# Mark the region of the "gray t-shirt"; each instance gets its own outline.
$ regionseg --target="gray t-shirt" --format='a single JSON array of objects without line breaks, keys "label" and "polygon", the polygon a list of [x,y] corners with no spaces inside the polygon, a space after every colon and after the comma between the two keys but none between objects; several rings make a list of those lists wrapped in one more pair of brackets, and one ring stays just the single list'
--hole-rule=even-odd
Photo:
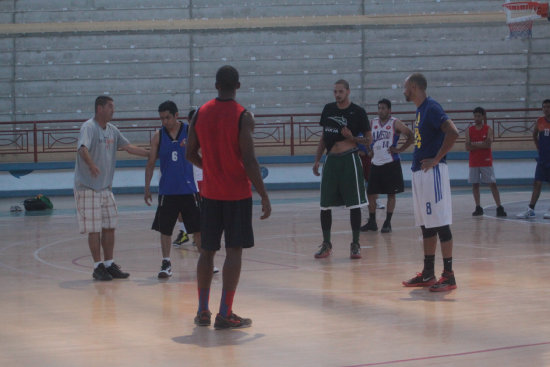
[{"label": "gray t-shirt", "polygon": [[92,160],[101,172],[98,176],[92,177],[89,167],[77,152],[76,158],[74,186],[76,190],[80,190],[91,189],[95,191],[100,191],[112,187],[114,173],[116,162],[116,151],[130,143],[120,132],[114,125],[108,122],[104,130],[92,117],[81,126],[77,147],[85,146],[88,150]]}]

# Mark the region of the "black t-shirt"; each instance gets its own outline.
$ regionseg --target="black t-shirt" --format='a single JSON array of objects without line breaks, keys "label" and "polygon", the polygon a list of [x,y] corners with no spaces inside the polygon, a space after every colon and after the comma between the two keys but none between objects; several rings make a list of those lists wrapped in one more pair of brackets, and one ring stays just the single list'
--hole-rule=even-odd
[{"label": "black t-shirt", "polygon": [[323,138],[327,151],[330,151],[336,142],[344,140],[346,139],[341,133],[342,127],[346,126],[352,133],[354,137],[371,130],[370,124],[365,110],[361,107],[353,103],[345,109],[339,109],[336,102],[333,102],[325,105],[321,115],[320,124],[323,128]]}]

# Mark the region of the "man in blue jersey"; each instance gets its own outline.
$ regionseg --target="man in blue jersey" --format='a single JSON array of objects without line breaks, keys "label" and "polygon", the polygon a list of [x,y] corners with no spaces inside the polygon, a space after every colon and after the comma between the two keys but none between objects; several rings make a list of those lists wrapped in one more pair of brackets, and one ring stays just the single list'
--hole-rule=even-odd
[{"label": "man in blue jersey", "polygon": [[[412,180],[413,202],[416,225],[421,227],[423,237],[424,259],[424,266],[423,271],[412,278],[401,283],[407,287],[430,287],[430,291],[448,291],[456,288],[456,283],[452,266],[452,255],[453,243],[450,225],[452,221],[452,209],[449,173],[446,161],[446,154],[450,151],[458,136],[458,132],[453,122],[446,114],[440,104],[426,94],[427,84],[426,78],[421,73],[414,73],[405,80],[404,93],[407,101],[412,102],[417,106],[416,117],[414,124],[414,150],[412,168]],[[444,270],[440,279],[436,281],[434,269],[435,254],[437,245],[437,237],[439,237],[444,266]]]},{"label": "man in blue jersey", "polygon": [[192,164],[185,159],[188,125],[178,121],[178,110],[176,104],[171,101],[164,101],[158,108],[159,115],[162,123],[162,128],[156,132],[151,141],[151,149],[145,173],[145,189],[144,200],[147,205],[151,205],[152,199],[150,191],[150,184],[153,174],[156,161],[159,157],[161,175],[159,187],[158,205],[152,229],[160,232],[161,248],[163,258],[158,278],[168,278],[172,275],[170,255],[172,233],[179,214],[188,232],[194,234],[194,239],[200,249],[200,212],[194,196],[197,192],[194,180]]}]

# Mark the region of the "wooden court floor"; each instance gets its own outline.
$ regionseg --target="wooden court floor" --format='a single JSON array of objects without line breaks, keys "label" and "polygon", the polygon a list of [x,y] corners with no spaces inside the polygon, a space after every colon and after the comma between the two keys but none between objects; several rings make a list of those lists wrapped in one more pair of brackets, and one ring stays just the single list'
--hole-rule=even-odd
[{"label": "wooden court floor", "polygon": [[[9,214],[9,206],[19,204],[17,199],[0,199],[0,366],[335,366],[550,366],[550,291],[545,282],[550,278],[550,220],[542,220],[542,215],[550,205],[550,196],[546,185],[537,208],[539,219],[531,221],[513,219],[514,215],[526,207],[531,188],[500,189],[508,219],[496,219],[491,195],[484,190],[481,199],[487,215],[472,218],[473,200],[468,188],[453,190],[454,267],[458,288],[450,293],[434,294],[425,289],[403,288],[400,283],[422,269],[421,231],[414,226],[410,192],[399,194],[391,234],[361,233],[362,260],[349,260],[350,227],[348,210],[333,211],[333,257],[319,261],[312,257],[321,241],[317,191],[271,192],[273,217],[259,222],[259,206],[254,206],[256,247],[244,252],[243,271],[234,306],[235,313],[254,319],[251,329],[217,331],[193,326],[197,303],[195,269],[197,253],[193,247],[172,250],[173,278],[160,282],[156,276],[160,266],[160,251],[157,234],[149,229],[155,212],[144,205],[141,195],[119,195],[120,223],[116,237],[115,260],[132,275],[126,280],[95,282],[91,278],[92,266],[85,236],[78,234],[72,197],[52,197],[56,209],[50,215]],[[217,312],[221,290],[221,275],[215,275],[210,300],[212,311]],[[435,271],[442,272],[442,260],[438,249]],[[222,250],[214,262],[221,268],[225,256]],[[386,211],[377,210],[379,227]]]}]

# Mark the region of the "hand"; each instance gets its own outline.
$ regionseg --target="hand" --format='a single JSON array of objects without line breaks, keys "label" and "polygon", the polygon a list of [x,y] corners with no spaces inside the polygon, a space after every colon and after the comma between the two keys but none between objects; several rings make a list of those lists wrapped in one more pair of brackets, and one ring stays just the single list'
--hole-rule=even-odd
[{"label": "hand", "polygon": [[348,128],[344,126],[341,130],[341,134],[346,138],[353,138],[353,136],[352,132]]},{"label": "hand", "polygon": [[268,197],[267,196],[261,199],[262,207],[262,215],[260,218],[261,220],[265,219],[269,217],[271,213],[271,207],[270,202]]},{"label": "hand", "polygon": [[101,173],[98,167],[94,164],[93,164],[89,167],[92,177],[96,178],[94,177],[96,177]]},{"label": "hand", "polygon": [[426,159],[423,159],[421,162],[421,169],[425,172],[437,165],[438,163],[439,162],[434,159],[430,158]]},{"label": "hand", "polygon": [[149,206],[151,206],[152,201],[152,197],[150,192],[149,189],[145,189],[144,199],[145,203]]},{"label": "hand", "polygon": [[320,176],[319,169],[319,161],[316,161],[314,164],[312,170],[313,168],[313,174],[316,176]]}]

